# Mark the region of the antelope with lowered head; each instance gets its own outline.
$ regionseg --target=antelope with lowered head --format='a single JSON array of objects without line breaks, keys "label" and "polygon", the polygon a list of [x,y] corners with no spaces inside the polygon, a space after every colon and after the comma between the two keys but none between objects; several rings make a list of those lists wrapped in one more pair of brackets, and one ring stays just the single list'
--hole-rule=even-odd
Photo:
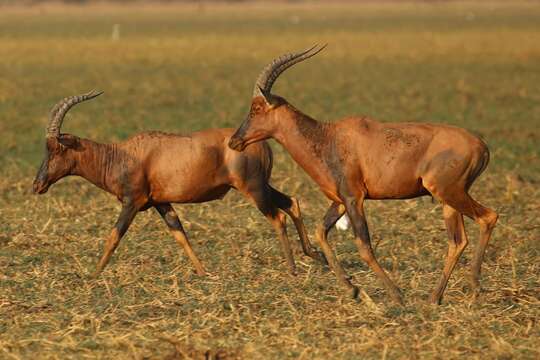
[{"label": "antelope with lowered head", "polygon": [[327,241],[328,232],[338,219],[346,212],[351,222],[359,254],[381,281],[395,302],[402,304],[402,295],[375,258],[372,248],[363,205],[365,200],[398,199],[409,199],[429,194],[443,203],[443,215],[449,238],[449,246],[441,278],[430,299],[434,303],[440,303],[450,275],[468,242],[463,223],[463,214],[471,218],[480,226],[480,237],[472,263],[471,285],[478,292],[481,265],[485,250],[498,217],[497,213],[474,200],[468,192],[475,179],[485,170],[489,160],[489,150],[484,142],[464,129],[444,125],[417,123],[382,123],[366,117],[350,117],[331,123],[319,122],[298,110],[282,97],[271,94],[272,86],[280,74],[288,68],[319,53],[324,47],[314,47],[305,51],[281,56],[266,66],[256,81],[249,113],[228,144],[231,148],[242,151],[249,145],[272,137],[282,145],[319,186],[325,195],[333,202],[317,230],[317,239],[329,264],[342,284],[347,287],[355,298],[359,290],[352,284],[341,266]]},{"label": "antelope with lowered head", "polygon": [[116,196],[122,203],[122,208],[118,219],[105,244],[105,248],[94,275],[98,275],[103,270],[137,213],[152,207],[161,215],[178,244],[183,247],[199,275],[205,275],[204,268],[192,249],[179,219],[171,203],[197,203],[220,199],[233,187],[252,201],[270,222],[278,234],[290,272],[295,273],[295,264],[286,231],[285,213],[291,217],[300,237],[303,250],[309,257],[325,262],[324,257],[312,248],[303,224],[298,201],[274,189],[269,183],[272,167],[272,151],[266,142],[251,146],[242,154],[229,149],[227,144],[234,129],[211,129],[184,135],[155,132],[146,132],[136,135],[121,143],[113,144],[101,144],[69,134],[59,133],[65,115],[71,107],[78,103],[94,98],[102,93],[93,91],[86,94],[64,98],[52,109],[46,133],[46,154],[33,184],[34,193],[43,194],[53,184],[65,176],[74,175],[80,176],[102,189]]}]

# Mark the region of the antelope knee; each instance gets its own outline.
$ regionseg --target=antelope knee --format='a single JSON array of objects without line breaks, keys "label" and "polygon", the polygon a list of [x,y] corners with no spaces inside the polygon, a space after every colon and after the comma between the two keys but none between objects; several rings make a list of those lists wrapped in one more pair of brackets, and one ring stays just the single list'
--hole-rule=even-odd
[{"label": "antelope knee", "polygon": [[294,216],[299,217],[301,216],[301,214],[299,202],[296,198],[292,197],[291,198],[292,204],[291,208],[291,212],[292,212]]},{"label": "antelope knee", "polygon": [[479,220],[480,225],[485,228],[490,230],[493,229],[496,224],[498,220],[499,216],[495,211],[491,210],[490,211],[483,215]]}]

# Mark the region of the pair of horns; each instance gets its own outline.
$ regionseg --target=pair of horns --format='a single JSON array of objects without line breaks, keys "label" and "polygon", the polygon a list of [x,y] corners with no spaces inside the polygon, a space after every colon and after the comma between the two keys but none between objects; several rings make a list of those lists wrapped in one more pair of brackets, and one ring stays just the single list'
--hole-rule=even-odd
[{"label": "pair of horns", "polygon": [[[300,62],[310,58],[322,51],[327,45],[322,46],[316,45],[306,50],[295,53],[291,53],[285,54],[275,59],[265,67],[258,77],[254,88],[253,97],[260,96],[266,97],[269,93],[274,83],[281,73],[290,67]],[[93,90],[85,94],[67,97],[55,105],[51,111],[50,118],[46,133],[47,137],[59,137],[60,131],[64,117],[71,107],[81,102],[92,99],[104,93],[103,92]]]},{"label": "pair of horns", "polygon": [[71,107],[81,102],[92,99],[102,94],[102,91],[97,91],[93,90],[85,94],[74,96],[67,97],[63,99],[55,105],[51,111],[49,123],[47,127],[46,133],[47,137],[57,137],[60,135],[60,131],[64,117]]},{"label": "pair of horns", "polygon": [[275,59],[265,67],[258,77],[256,81],[253,93],[253,97],[261,96],[265,97],[269,94],[274,83],[281,73],[290,67],[300,62],[310,58],[322,51],[327,46],[326,44],[322,46],[316,45],[306,50],[295,53],[291,53],[285,54]]}]

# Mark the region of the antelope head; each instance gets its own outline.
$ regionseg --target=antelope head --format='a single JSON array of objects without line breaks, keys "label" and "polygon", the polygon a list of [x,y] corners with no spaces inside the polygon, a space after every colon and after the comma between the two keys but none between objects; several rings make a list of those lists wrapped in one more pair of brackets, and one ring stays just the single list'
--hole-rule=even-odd
[{"label": "antelope head", "polygon": [[243,151],[249,144],[267,139],[273,136],[275,131],[279,126],[280,110],[287,108],[288,103],[284,98],[271,94],[271,88],[281,73],[290,67],[315,55],[324,49],[327,45],[321,46],[316,45],[311,48],[297,53],[285,54],[275,59],[265,67],[258,77],[255,84],[253,92],[250,110],[244,121],[231,138],[229,142],[229,147],[238,151]]},{"label": "antelope head", "polygon": [[48,188],[60,179],[70,174],[75,165],[75,158],[74,153],[80,149],[80,139],[76,136],[68,134],[61,134],[60,131],[64,117],[71,107],[79,103],[96,97],[102,94],[101,92],[92,91],[82,95],[69,97],[65,98],[55,105],[51,111],[49,121],[46,132],[46,141],[45,156],[43,160],[33,183],[33,189],[35,193],[40,194],[47,192]]}]

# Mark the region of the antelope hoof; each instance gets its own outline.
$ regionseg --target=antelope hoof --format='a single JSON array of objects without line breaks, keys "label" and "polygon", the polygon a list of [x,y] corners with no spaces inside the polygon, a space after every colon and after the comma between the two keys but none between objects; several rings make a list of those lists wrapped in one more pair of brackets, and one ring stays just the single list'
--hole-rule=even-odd
[{"label": "antelope hoof", "polygon": [[356,300],[360,299],[359,295],[360,293],[360,291],[358,287],[353,285],[349,289],[349,295],[351,299]]},{"label": "antelope hoof", "polygon": [[481,288],[478,284],[478,286],[474,287],[471,288],[471,296],[473,300],[475,300],[479,298],[481,293]]},{"label": "antelope hoof", "polygon": [[326,258],[323,253],[317,250],[313,250],[308,256],[324,265],[328,266],[328,262]]},{"label": "antelope hoof", "polygon": [[430,297],[430,298],[429,302],[434,305],[441,305],[441,302],[442,298],[435,294],[432,294]]},{"label": "antelope hoof", "polygon": [[205,272],[204,276],[209,279],[212,280],[218,280],[219,278],[219,276],[213,273],[207,272]]},{"label": "antelope hoof", "polygon": [[196,271],[195,271],[197,275],[203,277],[211,275],[205,271],[206,270],[200,269],[196,269]]},{"label": "antelope hoof", "polygon": [[396,292],[392,292],[391,296],[394,302],[403,307],[404,307],[404,303],[403,298],[400,291],[398,290],[394,291]]},{"label": "antelope hoof", "polygon": [[470,280],[470,284],[471,290],[473,294],[479,294],[481,290],[481,286],[479,281],[478,278],[474,277],[471,277]]}]

